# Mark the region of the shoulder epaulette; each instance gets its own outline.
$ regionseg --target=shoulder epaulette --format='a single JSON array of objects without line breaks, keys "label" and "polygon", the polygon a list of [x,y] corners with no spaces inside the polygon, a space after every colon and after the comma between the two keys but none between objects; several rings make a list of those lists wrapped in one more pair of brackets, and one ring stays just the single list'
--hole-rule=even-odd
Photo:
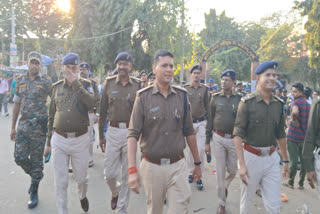
[{"label": "shoulder epaulette", "polygon": [[117,75],[113,75],[115,76],[108,77],[107,76],[106,81],[114,79],[116,79]]},{"label": "shoulder epaulette", "polygon": [[52,84],[51,87],[54,87],[59,84],[65,81],[64,80],[63,78],[62,80],[60,80]]},{"label": "shoulder epaulette", "polygon": [[283,104],[285,104],[283,100],[277,96],[275,96],[273,95],[274,98],[279,101]]},{"label": "shoulder epaulette", "polygon": [[206,85],[202,83],[200,83],[200,85],[209,89],[210,88]]},{"label": "shoulder epaulette", "polygon": [[223,92],[217,92],[212,95],[213,96],[217,96],[221,94]]},{"label": "shoulder epaulette", "polygon": [[140,81],[141,83],[141,80],[135,77],[130,77],[131,79],[139,83]]},{"label": "shoulder epaulette", "polygon": [[172,85],[173,88],[176,89],[186,92],[188,91],[184,88],[180,86]]},{"label": "shoulder epaulette", "polygon": [[139,95],[144,92],[150,89],[151,88],[153,88],[153,85],[149,85],[151,86],[148,86],[137,91],[137,92]]},{"label": "shoulder epaulette", "polygon": [[255,94],[256,93],[253,93],[249,94],[241,98],[241,101],[244,102],[245,102],[252,99],[256,97]]},{"label": "shoulder epaulette", "polygon": [[184,87],[189,86],[192,84],[188,83],[183,85]]},{"label": "shoulder epaulette", "polygon": [[79,78],[80,81],[82,81],[86,82],[91,83],[91,80],[89,79],[83,78]]}]

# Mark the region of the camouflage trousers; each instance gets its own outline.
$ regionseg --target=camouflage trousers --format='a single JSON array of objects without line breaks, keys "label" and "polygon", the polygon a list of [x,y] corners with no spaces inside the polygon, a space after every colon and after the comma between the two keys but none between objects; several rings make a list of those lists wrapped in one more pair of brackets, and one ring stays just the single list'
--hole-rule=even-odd
[{"label": "camouflage trousers", "polygon": [[46,134],[41,129],[38,124],[34,126],[32,125],[27,126],[27,129],[23,121],[19,121],[19,125],[16,137],[15,144],[14,156],[16,164],[22,167],[25,172],[31,176],[32,183],[38,183],[43,177],[43,155],[46,138]]}]

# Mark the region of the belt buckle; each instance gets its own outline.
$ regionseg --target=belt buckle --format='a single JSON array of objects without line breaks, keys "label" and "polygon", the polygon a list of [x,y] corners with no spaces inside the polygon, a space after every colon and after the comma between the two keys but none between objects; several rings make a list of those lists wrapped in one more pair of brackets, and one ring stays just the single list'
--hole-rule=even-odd
[{"label": "belt buckle", "polygon": [[227,138],[231,139],[232,135],[230,134],[225,134],[224,137]]},{"label": "belt buckle", "polygon": [[126,123],[119,123],[119,128],[122,129],[126,129],[127,127],[126,128]]},{"label": "belt buckle", "polygon": [[262,157],[267,156],[268,156],[270,152],[270,150],[259,150],[261,151],[261,155],[259,156],[264,156]]},{"label": "belt buckle", "polygon": [[169,165],[170,163],[170,159],[168,158],[161,158],[160,161],[160,165]]},{"label": "belt buckle", "polygon": [[76,133],[74,132],[70,133],[65,133],[67,134],[67,138],[75,138],[76,137]]}]

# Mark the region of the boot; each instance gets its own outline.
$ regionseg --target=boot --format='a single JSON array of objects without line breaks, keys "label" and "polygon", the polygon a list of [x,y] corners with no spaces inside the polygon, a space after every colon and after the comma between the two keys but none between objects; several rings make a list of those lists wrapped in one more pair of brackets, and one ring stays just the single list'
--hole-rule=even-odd
[{"label": "boot", "polygon": [[31,209],[35,208],[37,206],[38,202],[38,189],[39,183],[32,183],[29,189],[28,193],[30,194],[30,198],[28,202],[28,208]]}]

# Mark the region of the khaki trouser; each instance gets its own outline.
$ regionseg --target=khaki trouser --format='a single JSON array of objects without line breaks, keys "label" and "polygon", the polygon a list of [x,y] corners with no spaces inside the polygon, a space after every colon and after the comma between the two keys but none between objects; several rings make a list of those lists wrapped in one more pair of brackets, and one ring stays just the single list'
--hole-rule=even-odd
[{"label": "khaki trouser", "polygon": [[[252,199],[255,195],[258,188],[260,188],[265,208],[268,214],[280,214],[281,196],[281,183],[280,162],[280,158],[276,151],[270,156],[261,157],[244,150],[244,157],[249,176],[248,180],[248,185],[246,185],[241,182],[240,210],[240,214],[245,214],[256,213],[252,206]],[[259,147],[259,149],[268,149],[271,147]]]},{"label": "khaki trouser", "polygon": [[[219,203],[223,206],[225,206],[226,199],[225,190],[226,189],[227,189],[234,178],[236,174],[237,170],[237,156],[234,141],[233,139],[224,138],[219,135],[215,133],[213,136],[213,152],[216,160],[216,164],[217,186]],[[228,172],[228,176],[226,178],[226,171]]]},{"label": "khaki trouser", "polygon": [[[105,179],[112,193],[112,197],[118,196],[117,209],[116,208],[117,213],[127,213],[127,209],[129,201],[128,176],[128,167],[127,144],[127,129],[122,129],[109,126],[106,136],[106,149],[104,163],[104,171]],[[117,180],[120,174],[120,181]]]},{"label": "khaki trouser", "polygon": [[[193,127],[195,131],[197,144],[200,160],[202,162],[201,166],[201,170],[203,174],[204,170],[205,152],[205,144],[206,136],[205,134],[206,120],[203,121],[198,123],[193,123]],[[190,148],[187,146],[185,150],[186,155],[187,165],[189,175],[192,175],[195,165],[194,166],[194,161]]]},{"label": "khaki trouser", "polygon": [[190,186],[186,178],[188,174],[186,161],[184,158],[179,161],[175,163],[166,165],[159,165],[151,163],[143,159],[140,164],[140,169],[141,173],[142,181],[147,198],[147,214],[162,214],[163,210],[164,202],[166,194],[167,194],[168,211],[166,212],[169,214],[183,214],[188,213],[188,208],[190,201],[191,195],[191,191]]},{"label": "khaki trouser", "polygon": [[51,140],[54,174],[54,179],[56,195],[56,201],[58,212],[60,214],[68,214],[67,202],[68,182],[69,175],[68,171],[69,161],[71,158],[71,163],[73,170],[73,174],[75,179],[78,184],[78,193],[80,201],[86,197],[88,185],[88,178],[87,174],[88,166],[88,156],[89,139],[90,135],[87,133],[81,136],[74,138],[66,138],[54,132]]},{"label": "khaki trouser", "polygon": [[315,160],[315,162],[314,163],[316,175],[317,181],[317,188],[319,195],[320,198],[320,156],[319,151],[320,153],[320,147],[319,150],[318,148],[314,154]]},{"label": "khaki trouser", "polygon": [[90,135],[89,143],[90,141],[89,148],[89,162],[92,161],[93,161],[93,151],[94,141],[94,137],[95,137],[93,132],[94,126],[94,119],[95,115],[94,113],[90,113],[88,114],[89,118],[89,122],[88,131]]}]

